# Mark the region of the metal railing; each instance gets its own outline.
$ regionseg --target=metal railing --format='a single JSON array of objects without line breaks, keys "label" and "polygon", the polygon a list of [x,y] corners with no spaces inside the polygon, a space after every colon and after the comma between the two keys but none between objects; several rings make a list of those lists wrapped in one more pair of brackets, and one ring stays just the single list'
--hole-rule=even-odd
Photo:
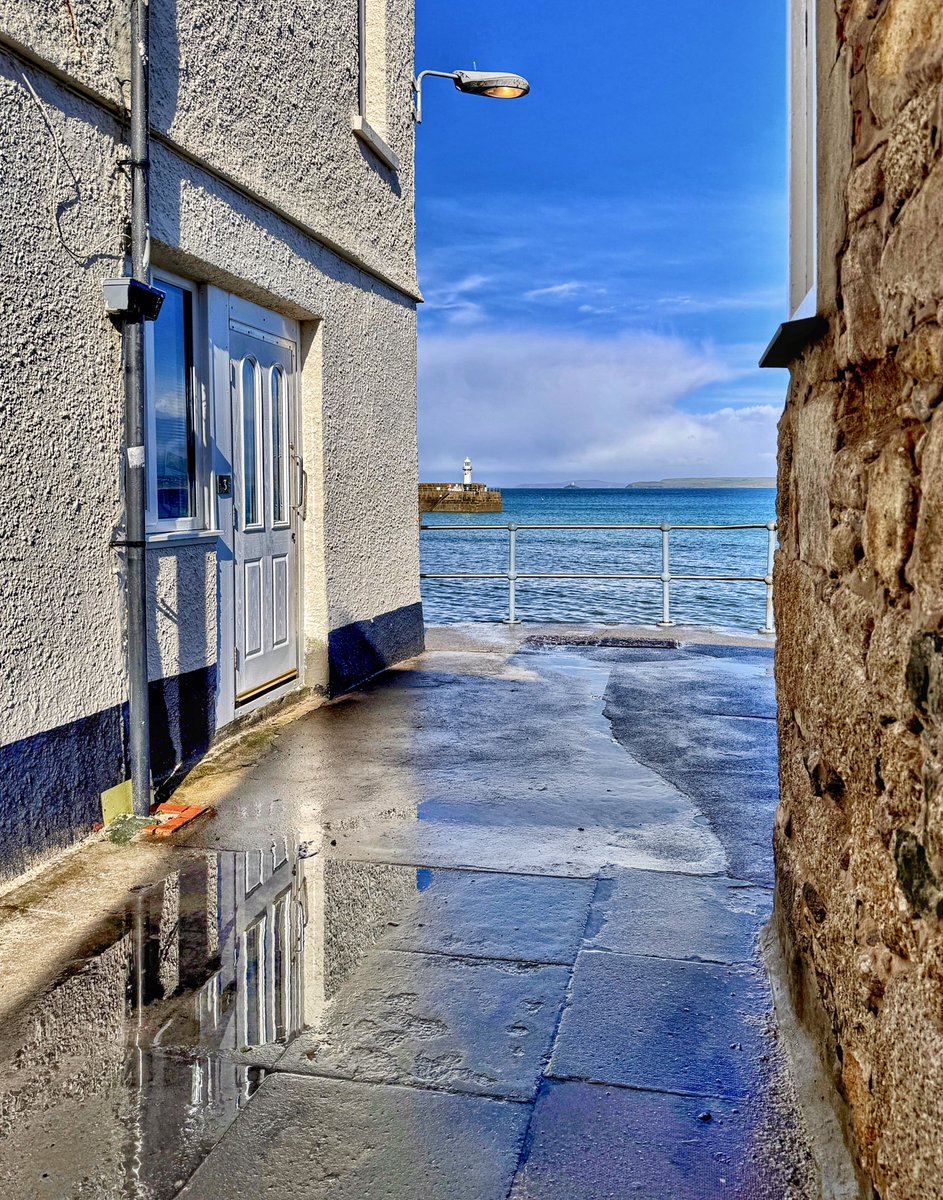
[{"label": "metal railing", "polygon": [[[662,618],[658,627],[672,627],[670,590],[672,582],[727,583],[751,582],[766,584],[766,621],[757,631],[769,635],[774,634],[773,591],[773,573],[777,531],[776,521],[760,524],[708,525],[663,523],[659,525],[627,524],[491,524],[465,525],[421,523],[420,528],[424,532],[475,533],[492,533],[498,530],[508,532],[508,566],[505,572],[464,572],[460,573],[420,572],[420,578],[427,580],[486,580],[505,579],[508,583],[508,615],[505,620],[508,625],[520,624],[517,614],[517,584],[519,580],[611,580],[660,582],[662,591]],[[661,574],[569,572],[518,572],[517,567],[517,537],[519,532],[533,530],[588,530],[661,532]],[[768,532],[766,575],[728,575],[672,574],[670,564],[670,534],[674,531],[712,531],[764,530]]]}]

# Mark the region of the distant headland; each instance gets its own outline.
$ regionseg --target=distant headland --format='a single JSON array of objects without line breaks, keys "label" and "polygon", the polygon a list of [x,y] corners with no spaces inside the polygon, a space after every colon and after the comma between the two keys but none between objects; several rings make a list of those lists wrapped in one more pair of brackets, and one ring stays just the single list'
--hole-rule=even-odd
[{"label": "distant headland", "polygon": [[526,484],[505,486],[505,490],[594,490],[613,489],[617,490],[636,489],[694,489],[698,488],[711,489],[734,488],[755,489],[776,488],[776,477],[698,477],[668,478],[657,481],[641,481],[625,484],[593,479],[584,479],[542,484]]},{"label": "distant headland", "polygon": [[625,486],[630,489],[657,489],[740,488],[752,489],[773,488],[777,486],[776,478],[768,476],[758,477],[699,477],[669,478],[656,481],[636,481]]}]

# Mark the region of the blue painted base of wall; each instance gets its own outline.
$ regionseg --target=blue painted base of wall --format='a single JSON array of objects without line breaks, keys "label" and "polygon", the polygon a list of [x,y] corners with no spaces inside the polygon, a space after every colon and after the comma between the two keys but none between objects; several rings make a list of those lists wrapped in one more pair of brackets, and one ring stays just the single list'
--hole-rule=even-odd
[{"label": "blue painted base of wall", "polygon": [[329,635],[329,691],[331,695],[337,695],[361,684],[391,666],[422,652],[424,648],[424,623],[421,603],[415,603],[381,615],[368,621],[355,622],[331,631]]},{"label": "blue painted base of wall", "polygon": [[[20,874],[36,860],[54,850],[65,848],[89,833],[102,818],[101,793],[127,779],[127,706],[117,706],[0,748],[0,881]],[[157,783],[199,758],[209,746],[215,732],[216,665],[150,684],[153,774]]]},{"label": "blue painted base of wall", "polygon": [[[117,706],[0,748],[0,881],[14,877],[52,851],[65,848],[89,833],[101,819],[101,793],[128,778],[127,748],[127,706]],[[215,735],[217,672],[215,665],[150,684],[153,777],[157,786],[192,765],[207,751]],[[393,665],[421,652],[425,646],[422,606],[418,603],[383,614],[369,621],[354,622],[329,633],[330,695],[346,692]]]}]

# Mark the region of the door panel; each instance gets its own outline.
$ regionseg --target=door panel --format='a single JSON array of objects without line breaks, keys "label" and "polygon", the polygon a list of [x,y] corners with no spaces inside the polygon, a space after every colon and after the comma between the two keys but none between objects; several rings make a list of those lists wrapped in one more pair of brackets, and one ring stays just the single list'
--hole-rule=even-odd
[{"label": "door panel", "polygon": [[254,334],[241,324],[230,328],[230,353],[232,365],[233,440],[236,669],[236,704],[244,703],[297,676],[298,652],[296,514],[290,493],[290,459],[294,433],[294,347],[270,333]]},{"label": "door panel", "polygon": [[289,556],[283,555],[272,558],[273,578],[273,643],[277,646],[285,645],[289,637],[290,575]]},{"label": "door panel", "polygon": [[262,653],[263,648],[262,577],[262,562],[258,560],[243,563],[245,606],[245,623],[244,656],[246,660]]}]

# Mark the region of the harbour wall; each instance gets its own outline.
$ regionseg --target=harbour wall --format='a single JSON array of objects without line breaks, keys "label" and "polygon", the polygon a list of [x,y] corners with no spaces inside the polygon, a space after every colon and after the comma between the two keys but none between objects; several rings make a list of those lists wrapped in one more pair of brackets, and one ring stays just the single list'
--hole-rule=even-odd
[{"label": "harbour wall", "polygon": [[484,484],[459,485],[444,483],[419,483],[419,514],[430,512],[466,513],[503,513],[503,497],[500,490],[487,488]]}]

